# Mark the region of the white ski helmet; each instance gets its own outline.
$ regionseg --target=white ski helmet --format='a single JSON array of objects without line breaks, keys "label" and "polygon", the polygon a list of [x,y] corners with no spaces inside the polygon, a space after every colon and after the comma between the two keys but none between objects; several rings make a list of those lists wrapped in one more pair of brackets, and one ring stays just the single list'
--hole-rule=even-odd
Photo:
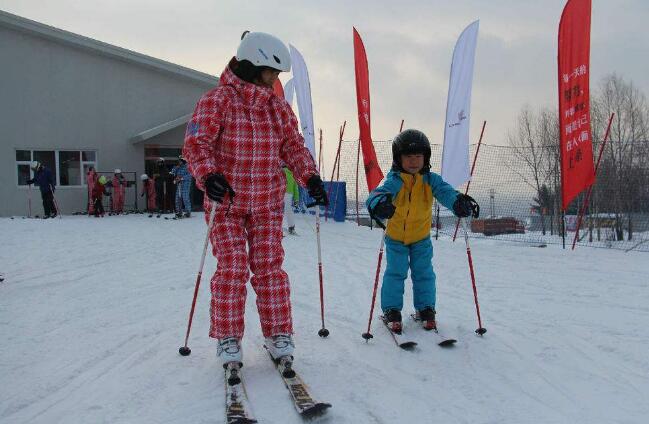
[{"label": "white ski helmet", "polygon": [[148,175],[146,174],[142,174],[140,178],[141,178],[142,181],[145,181],[149,179]]},{"label": "white ski helmet", "polygon": [[119,174],[121,173],[121,169],[115,169],[114,172],[115,174]]},{"label": "white ski helmet", "polygon": [[287,72],[291,70],[291,60],[289,50],[283,42],[273,35],[261,32],[249,32],[244,34],[243,38],[237,50],[236,58],[238,61],[247,60],[256,66],[266,66],[280,71]]},{"label": "white ski helmet", "polygon": [[41,166],[40,162],[36,161],[32,161],[30,165],[31,169],[36,170]]}]

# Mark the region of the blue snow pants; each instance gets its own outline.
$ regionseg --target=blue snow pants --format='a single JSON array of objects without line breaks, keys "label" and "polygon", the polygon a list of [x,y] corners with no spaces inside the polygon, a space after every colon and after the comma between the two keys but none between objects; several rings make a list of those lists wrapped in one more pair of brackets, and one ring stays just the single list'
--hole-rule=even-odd
[{"label": "blue snow pants", "polygon": [[390,309],[402,310],[403,306],[404,283],[408,275],[408,271],[410,267],[413,286],[413,300],[415,310],[420,310],[429,306],[434,308],[436,300],[436,277],[432,266],[433,249],[430,237],[406,246],[401,242],[393,240],[386,236],[385,240],[387,265],[384,273],[381,291],[381,307],[384,312]]},{"label": "blue snow pants", "polygon": [[175,208],[178,213],[182,211],[187,212],[191,212],[190,190],[191,188],[191,180],[187,181],[182,181],[178,184],[176,189],[175,204]]}]

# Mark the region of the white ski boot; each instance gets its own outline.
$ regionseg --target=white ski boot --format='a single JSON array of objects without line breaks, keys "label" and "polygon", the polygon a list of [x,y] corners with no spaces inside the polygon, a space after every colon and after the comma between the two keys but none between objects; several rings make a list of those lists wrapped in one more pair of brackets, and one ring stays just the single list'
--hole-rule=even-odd
[{"label": "white ski boot", "polygon": [[292,359],[293,352],[295,347],[292,338],[291,334],[279,334],[274,336],[268,337],[265,340],[265,345],[273,359],[277,361],[284,357],[288,357]]},{"label": "white ski boot", "polygon": [[295,373],[292,368],[294,345],[290,334],[281,334],[265,338],[265,345],[271,356],[277,365],[279,372],[286,378],[291,378],[295,377]]},{"label": "white ski boot", "polygon": [[241,347],[240,342],[236,337],[226,337],[218,340],[217,351],[217,356],[221,361],[224,368],[227,368],[229,363],[233,362],[242,367],[242,351]]}]

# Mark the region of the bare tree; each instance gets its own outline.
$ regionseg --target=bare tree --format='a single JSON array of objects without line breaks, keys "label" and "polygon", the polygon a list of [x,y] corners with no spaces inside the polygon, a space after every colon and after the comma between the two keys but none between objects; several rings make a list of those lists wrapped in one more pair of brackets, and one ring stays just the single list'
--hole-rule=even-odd
[{"label": "bare tree", "polygon": [[646,143],[639,143],[648,139],[649,112],[645,95],[631,82],[627,82],[618,74],[610,74],[603,79],[595,95],[591,100],[593,130],[594,146],[597,150],[603,138],[610,113],[615,111],[615,117],[611,129],[609,146],[605,151],[603,159],[602,170],[606,170],[606,174],[600,174],[596,188],[600,203],[611,213],[615,214],[615,232],[618,240],[624,240],[624,227],[626,223],[627,236],[629,240],[633,238],[633,225],[632,212],[638,209],[638,201],[646,189],[645,168],[649,155],[647,151]]},{"label": "bare tree", "polygon": [[[543,143],[549,143],[553,133],[557,132],[558,128],[552,128],[552,121],[547,111],[543,110],[536,115],[527,104],[522,109],[517,119],[515,129],[508,133],[508,140],[513,149],[514,161],[508,165],[512,171],[520,177],[522,181],[533,189],[536,194],[536,199],[542,199],[544,195],[544,187],[552,174],[548,172],[548,165],[551,161],[548,157],[549,150]],[[546,235],[546,224],[544,215],[548,213],[552,216],[554,213],[552,209],[548,210],[544,207],[540,207],[542,233]]]}]

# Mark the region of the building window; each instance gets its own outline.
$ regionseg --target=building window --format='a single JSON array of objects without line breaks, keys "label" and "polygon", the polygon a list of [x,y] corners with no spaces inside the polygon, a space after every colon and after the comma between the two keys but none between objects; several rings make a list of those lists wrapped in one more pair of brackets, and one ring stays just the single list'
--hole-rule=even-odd
[{"label": "building window", "polygon": [[27,180],[34,177],[30,165],[33,161],[37,161],[49,168],[57,185],[62,186],[86,186],[85,175],[91,166],[96,169],[96,151],[90,151],[69,150],[53,151],[27,150],[16,150],[17,181],[19,186],[23,186],[27,185]]},{"label": "building window", "polygon": [[80,151],[61,151],[59,154],[60,186],[82,185],[81,172]]}]

